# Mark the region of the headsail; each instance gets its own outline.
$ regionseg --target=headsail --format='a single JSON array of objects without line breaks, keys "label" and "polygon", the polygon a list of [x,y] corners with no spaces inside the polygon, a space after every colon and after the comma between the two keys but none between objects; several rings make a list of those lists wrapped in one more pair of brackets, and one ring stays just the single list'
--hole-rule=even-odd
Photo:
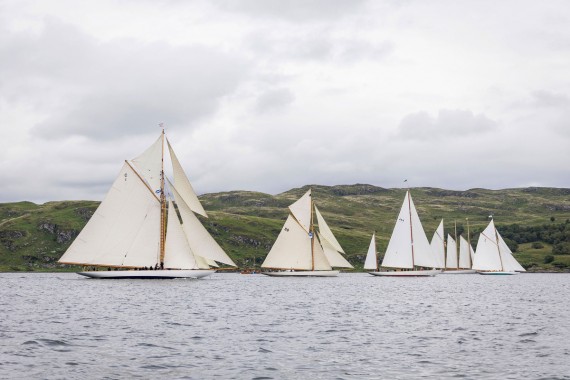
[{"label": "headsail", "polygon": [[346,268],[354,268],[335,248],[328,240],[323,237],[321,233],[318,234],[319,240],[314,243],[316,247],[319,243],[320,240],[321,245],[327,260],[331,267]]},{"label": "headsail", "polygon": [[372,270],[376,270],[378,269],[376,247],[375,234],[373,234],[370,243],[367,253],[364,265],[364,269]]},{"label": "headsail", "polygon": [[448,234],[447,241],[447,247],[446,268],[455,269],[459,268],[458,267],[457,252],[457,245],[456,241],[452,238],[450,234]]},{"label": "headsail", "polygon": [[434,258],[436,263],[435,268],[445,268],[445,250],[444,235],[443,218],[438,227],[434,233],[430,244]]},{"label": "headsail", "polygon": [[172,188],[174,195],[183,222],[182,226],[187,238],[190,247],[193,253],[206,259],[212,260],[233,266],[237,265],[232,261],[204,227],[181,197],[175,188]]},{"label": "headsail", "polygon": [[195,258],[191,250],[175,209],[172,201],[169,201],[168,223],[165,247],[164,266],[165,268],[174,269],[197,269],[199,268]]},{"label": "headsail", "polygon": [[496,238],[494,223],[492,219],[489,224],[483,232],[479,236],[476,252],[475,257],[474,255],[473,269],[480,270],[502,271],[503,269],[499,252],[497,239]]},{"label": "headsail", "polygon": [[316,205],[314,207],[319,229],[319,231],[323,238],[327,240],[330,245],[338,252],[345,253],[322,216],[318,209]]},{"label": "headsail", "polygon": [[459,268],[467,269],[471,269],[472,265],[471,258],[471,251],[472,249],[466,239],[461,236],[460,237],[459,262]]},{"label": "headsail", "polygon": [[174,186],[183,200],[185,201],[192,211],[206,217],[207,215],[187,177],[179,161],[172,148],[170,143],[167,138],[167,143],[171,158],[173,168]]},{"label": "headsail", "polygon": [[503,239],[501,235],[497,231],[497,235],[499,239],[499,247],[502,259],[503,265],[504,270],[509,271],[513,271],[522,272],[526,271],[514,257],[512,254],[512,252]]}]

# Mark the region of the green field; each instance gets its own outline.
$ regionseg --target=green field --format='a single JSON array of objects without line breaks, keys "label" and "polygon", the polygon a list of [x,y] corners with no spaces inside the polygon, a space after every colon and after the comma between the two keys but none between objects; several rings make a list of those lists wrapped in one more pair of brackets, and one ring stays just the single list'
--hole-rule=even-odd
[{"label": "green field", "polygon": [[[453,225],[456,220],[459,232],[466,230],[466,217],[471,227],[471,241],[475,246],[478,233],[487,225],[489,215],[493,215],[499,231],[515,224],[522,226],[560,225],[563,230],[570,221],[570,189],[544,188],[528,188],[497,190],[473,189],[465,191],[455,191],[432,188],[414,188],[411,193],[429,240],[442,217],[447,231],[453,233]],[[26,202],[0,204],[0,271],[31,271],[75,270],[58,264],[57,259],[62,255],[99,204],[94,201],[64,201],[46,203],[42,205]],[[246,267],[261,264],[279,232],[288,214],[287,208],[310,187],[306,186],[275,195],[254,192],[240,191],[206,194],[199,197],[210,217],[200,218],[208,230],[238,265]],[[362,266],[372,232],[376,231],[378,251],[382,257],[404,197],[406,189],[390,189],[358,184],[356,185],[326,186],[312,185],[313,199],[346,252],[348,260],[357,268]],[[532,242],[520,242],[515,257],[529,270],[567,270],[570,266],[570,255],[554,255],[553,262],[545,263],[545,256],[552,255],[552,245],[545,243],[541,249],[532,248]],[[564,231],[561,240],[569,243]]]}]

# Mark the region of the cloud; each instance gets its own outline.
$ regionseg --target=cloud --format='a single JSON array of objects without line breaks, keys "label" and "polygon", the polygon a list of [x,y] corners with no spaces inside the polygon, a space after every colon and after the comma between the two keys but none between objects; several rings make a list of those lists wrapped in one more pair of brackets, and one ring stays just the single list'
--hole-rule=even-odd
[{"label": "cloud", "polygon": [[405,139],[416,140],[430,140],[445,137],[449,138],[484,133],[492,130],[497,127],[497,123],[482,114],[474,115],[472,111],[466,110],[455,110],[441,109],[436,118],[424,111],[417,112],[405,116],[400,123],[399,128],[399,136]]},{"label": "cloud", "polygon": [[365,0],[353,0],[349,1],[341,0],[306,0],[302,1],[284,0],[246,0],[236,1],[229,0],[218,3],[219,7],[228,11],[239,12],[255,18],[262,17],[270,17],[293,22],[306,22],[326,19],[335,19],[359,11],[366,2]]},{"label": "cloud", "polygon": [[18,33],[9,38],[4,36],[0,49],[0,56],[15,58],[0,62],[0,70],[6,74],[0,85],[3,96],[10,101],[20,101],[31,102],[45,109],[46,119],[37,124],[33,131],[36,136],[52,139],[74,134],[99,139],[110,139],[153,130],[158,122],[164,121],[172,128],[193,126],[199,121],[215,113],[222,98],[233,92],[248,76],[248,67],[244,58],[209,47],[199,45],[175,46],[162,42],[147,43],[134,40],[119,39],[108,42],[101,42],[72,26],[49,18],[39,34]]},{"label": "cloud", "polygon": [[264,112],[273,109],[280,108],[292,103],[296,97],[294,95],[289,89],[283,88],[279,89],[274,89],[266,92],[257,98],[256,108],[258,112]]},{"label": "cloud", "polygon": [[567,95],[559,93],[555,93],[547,91],[541,90],[539,91],[533,91],[531,95],[532,95],[532,105],[538,107],[566,107],[570,104],[570,100]]}]

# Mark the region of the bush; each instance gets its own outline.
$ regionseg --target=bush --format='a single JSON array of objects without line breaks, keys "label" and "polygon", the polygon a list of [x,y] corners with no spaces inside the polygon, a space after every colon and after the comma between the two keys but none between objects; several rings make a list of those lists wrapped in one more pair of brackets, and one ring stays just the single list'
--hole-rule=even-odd
[{"label": "bush", "polygon": [[548,255],[544,257],[544,263],[547,264],[552,263],[554,260],[554,256],[550,255]]},{"label": "bush", "polygon": [[553,254],[557,255],[570,254],[570,243],[566,242],[562,242],[553,246],[552,251]]},{"label": "bush", "polygon": [[535,243],[532,243],[531,247],[534,249],[540,249],[544,248],[544,245],[542,243],[538,242],[533,242]]}]

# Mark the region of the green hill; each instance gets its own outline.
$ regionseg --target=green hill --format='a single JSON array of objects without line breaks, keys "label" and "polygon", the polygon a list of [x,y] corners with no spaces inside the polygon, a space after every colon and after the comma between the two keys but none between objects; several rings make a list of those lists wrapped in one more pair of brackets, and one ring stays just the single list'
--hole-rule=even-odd
[{"label": "green hill", "polygon": [[[564,270],[570,267],[570,189],[546,188],[529,188],[496,190],[474,189],[463,191],[455,191],[432,188],[414,188],[411,192],[429,240],[442,217],[447,231],[453,233],[453,224],[456,220],[459,232],[465,230],[467,217],[471,228],[472,244],[476,244],[478,233],[487,225],[489,215],[494,215],[496,225],[511,247],[516,250],[515,255],[522,265],[532,270]],[[91,201],[47,202],[42,205],[26,202],[0,204],[0,271],[35,270],[61,270],[70,269],[56,263],[57,259],[62,255],[95,210],[99,202]],[[240,266],[260,265],[278,234],[288,214],[287,208],[310,187],[304,186],[274,196],[256,192],[240,191],[206,194],[199,197],[210,217],[200,219],[225,250]],[[377,233],[378,251],[384,252],[405,193],[405,189],[388,189],[367,185],[326,186],[312,185],[314,200],[347,254],[348,260],[356,267],[361,267],[373,230]]]}]

